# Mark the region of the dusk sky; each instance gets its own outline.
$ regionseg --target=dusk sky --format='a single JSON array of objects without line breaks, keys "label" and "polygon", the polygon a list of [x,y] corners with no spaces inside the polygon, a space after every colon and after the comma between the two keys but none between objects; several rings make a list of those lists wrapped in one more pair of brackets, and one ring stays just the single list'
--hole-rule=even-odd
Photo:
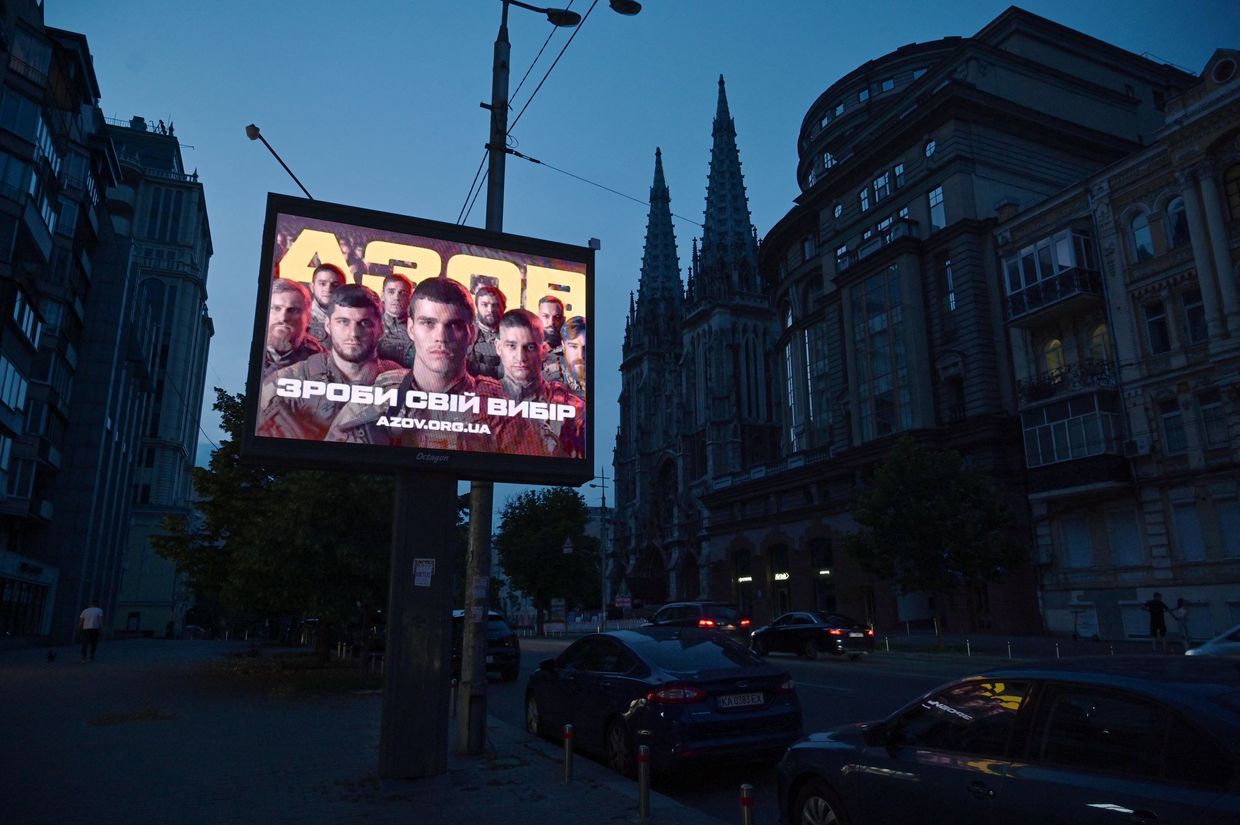
[{"label": "dusk sky", "polygon": [[[87,35],[107,117],[174,123],[188,172],[197,171],[204,184],[215,253],[209,267],[209,310],[214,321],[201,440],[208,449],[222,437],[210,387],[244,390],[259,271],[259,247],[267,192],[302,194],[261,143],[248,141],[243,127],[254,122],[316,199],[479,227],[485,222],[485,194],[460,218],[484,154],[493,46],[500,17],[500,0],[376,0],[361,3],[155,0],[46,0],[46,24]],[[589,338],[596,355],[596,468],[610,468],[618,417],[620,351],[630,291],[637,289],[648,207],[553,169],[562,170],[643,201],[648,197],[656,146],[662,149],[683,273],[702,218],[718,77],[724,75],[754,224],[760,238],[788,211],[796,194],[796,137],[807,108],[826,87],[855,67],[909,43],[974,34],[1007,7],[1006,2],[847,2],[843,0],[648,0],[637,17],[621,17],[599,0],[513,130],[513,147],[544,164],[508,158],[505,231],[581,245],[598,237],[596,313]],[[1240,15],[1233,0],[1087,0],[1031,0],[1023,8],[1126,49],[1198,73],[1217,47],[1240,47]],[[552,28],[539,13],[511,9],[513,121],[573,31]],[[551,33],[546,51],[518,91],[518,84]],[[497,509],[516,487],[498,485]],[[592,0],[564,3],[585,16]],[[582,489],[591,504],[598,504],[598,490]]]}]

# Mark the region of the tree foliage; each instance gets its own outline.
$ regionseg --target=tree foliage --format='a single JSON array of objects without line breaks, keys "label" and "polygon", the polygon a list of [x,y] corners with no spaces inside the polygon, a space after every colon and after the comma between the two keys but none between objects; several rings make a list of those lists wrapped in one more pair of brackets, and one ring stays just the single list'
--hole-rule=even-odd
[{"label": "tree foliage", "polygon": [[[596,605],[600,599],[600,546],[597,538],[586,534],[588,512],[584,498],[573,489],[559,487],[525,492],[508,501],[502,512],[495,542],[501,564],[515,586],[531,597],[539,610],[549,608],[552,598],[563,598],[568,605]],[[574,552],[565,555],[563,548],[566,538],[572,542]]]},{"label": "tree foliage", "polygon": [[[901,437],[877,468],[870,485],[856,494],[851,505],[852,515],[862,529],[846,538],[846,547],[867,571],[894,582],[903,592],[927,592],[946,597],[963,589],[968,599],[974,585],[993,580],[1025,561],[1027,549],[1014,539],[1012,517],[1004,495],[988,476],[966,470],[958,452],[926,449],[909,436]],[[937,599],[941,612],[945,599]]]},{"label": "tree foliage", "polygon": [[213,453],[208,468],[193,469],[198,512],[192,520],[176,518],[165,521],[165,535],[152,539],[157,553],[177,563],[201,601],[217,603],[229,618],[245,615],[264,617],[317,617],[322,624],[346,622],[386,603],[391,529],[393,485],[389,478],[353,473],[278,469],[241,463],[239,453],[243,422],[243,396],[217,388],[214,409],[220,412],[227,437]]}]

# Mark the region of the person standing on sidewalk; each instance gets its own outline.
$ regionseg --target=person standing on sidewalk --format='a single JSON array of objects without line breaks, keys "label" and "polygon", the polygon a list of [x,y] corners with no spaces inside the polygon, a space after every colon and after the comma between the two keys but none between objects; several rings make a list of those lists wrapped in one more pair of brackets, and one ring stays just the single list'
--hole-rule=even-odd
[{"label": "person standing on sidewalk", "polygon": [[1189,619],[1189,605],[1183,597],[1177,598],[1177,605],[1170,612],[1177,625],[1177,629],[1185,652],[1189,649],[1190,642]]},{"label": "person standing on sidewalk", "polygon": [[1152,639],[1153,650],[1157,651],[1161,642],[1162,650],[1166,653],[1166,631],[1165,614],[1169,607],[1162,601],[1161,593],[1155,592],[1152,598],[1142,605],[1142,609],[1150,613],[1150,635]]},{"label": "person standing on sidewalk", "polygon": [[81,633],[81,660],[85,662],[94,660],[99,638],[103,623],[103,612],[98,605],[98,599],[92,599],[89,606],[81,612],[79,619],[79,626]]}]

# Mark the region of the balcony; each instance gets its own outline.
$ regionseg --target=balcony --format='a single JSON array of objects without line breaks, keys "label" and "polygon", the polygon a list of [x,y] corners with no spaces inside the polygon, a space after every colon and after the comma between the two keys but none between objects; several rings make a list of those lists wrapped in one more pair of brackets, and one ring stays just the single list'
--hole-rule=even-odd
[{"label": "balcony", "polygon": [[1059,397],[1064,397],[1095,389],[1113,389],[1118,385],[1115,365],[1107,361],[1087,359],[1078,364],[1066,366],[1052,371],[1041,373],[1032,380],[1017,380],[1018,402],[1021,407]]},{"label": "balcony", "polygon": [[1102,302],[1102,282],[1097,270],[1079,268],[1067,269],[1008,296],[1008,321],[1017,326],[1033,326],[1054,317],[1073,314],[1084,307],[1095,307]]},{"label": "balcony", "polygon": [[16,74],[42,87],[46,86],[48,82],[48,77],[46,73],[38,68],[24,61],[15,55],[11,54],[8,63],[10,70]]}]

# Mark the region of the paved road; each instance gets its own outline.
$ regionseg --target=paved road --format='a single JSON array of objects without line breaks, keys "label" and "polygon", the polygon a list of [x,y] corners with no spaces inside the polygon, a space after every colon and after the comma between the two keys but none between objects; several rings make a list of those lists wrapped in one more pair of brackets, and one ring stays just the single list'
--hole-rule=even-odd
[{"label": "paved road", "polygon": [[[986,666],[994,659],[969,659],[964,657],[875,655],[854,663],[846,659],[828,658],[812,662],[788,655],[777,654],[767,657],[770,664],[787,669],[795,681],[803,709],[805,731],[822,730],[850,722],[884,717],[905,703],[944,682]],[[718,768],[656,782],[655,788],[678,802],[725,821],[739,821],[739,785],[746,783],[755,785],[754,825],[773,825],[777,813],[774,769]],[[524,685],[540,660],[556,655],[568,644],[562,640],[523,639],[521,676],[513,683],[492,682],[488,702],[488,712],[514,725],[522,725]]]}]

